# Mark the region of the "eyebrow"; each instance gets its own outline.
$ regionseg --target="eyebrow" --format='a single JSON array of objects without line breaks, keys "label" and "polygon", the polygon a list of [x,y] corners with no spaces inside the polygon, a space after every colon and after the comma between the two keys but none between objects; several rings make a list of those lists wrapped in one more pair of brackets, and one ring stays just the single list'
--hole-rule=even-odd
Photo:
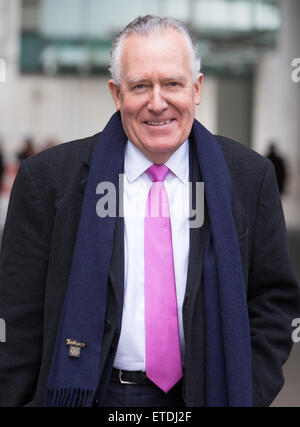
[{"label": "eyebrow", "polygon": [[128,85],[133,85],[138,83],[143,82],[147,80],[145,77],[136,77],[134,78],[128,79],[127,82]]},{"label": "eyebrow", "polygon": [[186,80],[186,79],[183,75],[179,73],[174,73],[176,74],[172,74],[168,76],[167,76],[165,80],[171,81],[169,80],[175,80],[183,82],[187,81]]},{"label": "eyebrow", "polygon": [[[182,74],[178,73],[174,73],[176,74],[171,74],[164,77],[163,80],[164,81],[170,81],[174,80],[179,81],[183,83],[186,82],[186,79]],[[127,84],[130,85],[134,85],[139,83],[148,81],[148,78],[146,77],[133,77],[135,78],[130,78],[127,80]]]}]

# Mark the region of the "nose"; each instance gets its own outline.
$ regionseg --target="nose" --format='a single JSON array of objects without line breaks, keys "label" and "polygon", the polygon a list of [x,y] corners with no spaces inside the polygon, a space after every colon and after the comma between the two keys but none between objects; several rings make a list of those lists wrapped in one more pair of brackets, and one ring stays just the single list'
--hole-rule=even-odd
[{"label": "nose", "polygon": [[148,104],[148,110],[152,112],[152,113],[159,114],[164,111],[168,108],[168,104],[163,94],[161,87],[157,86],[156,86],[152,89],[150,98]]}]

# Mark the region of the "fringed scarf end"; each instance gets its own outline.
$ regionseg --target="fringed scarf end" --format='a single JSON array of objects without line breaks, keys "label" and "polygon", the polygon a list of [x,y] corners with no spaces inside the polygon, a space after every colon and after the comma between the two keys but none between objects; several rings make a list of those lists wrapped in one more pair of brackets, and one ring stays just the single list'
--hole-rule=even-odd
[{"label": "fringed scarf end", "polygon": [[94,390],[80,389],[77,388],[73,389],[69,388],[55,389],[51,389],[49,388],[46,393],[45,404],[46,407],[87,407],[92,406],[93,401],[95,392]]}]

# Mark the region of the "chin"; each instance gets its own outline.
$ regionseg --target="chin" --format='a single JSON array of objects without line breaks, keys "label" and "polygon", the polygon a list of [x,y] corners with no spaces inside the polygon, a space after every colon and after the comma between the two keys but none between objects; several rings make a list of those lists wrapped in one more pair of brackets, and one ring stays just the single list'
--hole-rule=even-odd
[{"label": "chin", "polygon": [[169,143],[164,140],[161,141],[157,140],[152,143],[145,145],[144,146],[147,151],[154,153],[171,153],[177,150],[182,144],[181,142],[175,143]]},{"label": "chin", "polygon": [[149,147],[145,147],[145,149],[144,153],[148,159],[150,159],[153,163],[158,164],[164,164],[179,147],[180,145],[175,146],[173,145],[172,147],[168,146],[169,147],[161,147],[163,146],[157,147],[152,147],[154,146]]}]

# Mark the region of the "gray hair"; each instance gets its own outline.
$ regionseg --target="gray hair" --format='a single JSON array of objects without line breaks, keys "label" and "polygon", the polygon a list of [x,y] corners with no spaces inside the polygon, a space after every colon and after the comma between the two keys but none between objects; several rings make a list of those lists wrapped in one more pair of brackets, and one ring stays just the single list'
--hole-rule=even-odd
[{"label": "gray hair", "polygon": [[194,83],[199,78],[201,67],[201,58],[199,54],[196,41],[193,38],[188,28],[181,22],[173,18],[162,18],[152,15],[148,15],[137,18],[126,26],[116,37],[113,43],[110,55],[110,63],[109,70],[116,85],[120,85],[121,81],[121,54],[124,40],[131,34],[136,34],[144,36],[171,28],[181,33],[187,42],[188,47],[190,51],[191,63],[191,67]]}]

